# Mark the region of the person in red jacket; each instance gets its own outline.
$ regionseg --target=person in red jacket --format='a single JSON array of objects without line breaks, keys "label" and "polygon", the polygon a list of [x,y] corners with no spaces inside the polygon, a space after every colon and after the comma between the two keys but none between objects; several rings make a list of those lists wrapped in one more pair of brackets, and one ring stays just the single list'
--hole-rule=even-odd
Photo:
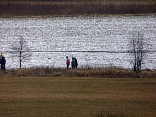
[{"label": "person in red jacket", "polygon": [[68,57],[67,55],[66,60],[67,69],[69,69],[70,61],[70,59]]}]

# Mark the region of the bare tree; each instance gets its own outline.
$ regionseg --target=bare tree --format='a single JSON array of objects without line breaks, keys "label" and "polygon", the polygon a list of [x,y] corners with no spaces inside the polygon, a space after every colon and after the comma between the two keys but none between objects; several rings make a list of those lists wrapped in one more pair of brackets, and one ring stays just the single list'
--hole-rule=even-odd
[{"label": "bare tree", "polygon": [[13,49],[12,53],[12,57],[18,57],[19,58],[20,68],[21,70],[22,66],[22,62],[28,60],[30,60],[30,57],[33,55],[30,53],[30,49],[27,44],[27,43],[23,38],[22,36],[18,36],[18,41],[14,42],[11,46],[12,51]]},{"label": "bare tree", "polygon": [[133,48],[132,53],[134,54],[133,69],[134,71],[138,73],[139,72],[141,72],[142,67],[142,63],[144,51],[144,45],[143,41],[144,37],[143,39],[143,34],[139,32],[136,32],[132,34],[132,43],[131,41],[132,45],[132,50]]}]

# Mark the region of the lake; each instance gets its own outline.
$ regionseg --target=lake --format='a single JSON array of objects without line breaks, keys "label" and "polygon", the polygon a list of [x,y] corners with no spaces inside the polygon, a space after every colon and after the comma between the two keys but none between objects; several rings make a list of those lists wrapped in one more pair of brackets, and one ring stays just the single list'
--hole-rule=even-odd
[{"label": "lake", "polygon": [[133,64],[134,58],[133,53],[128,53],[128,51],[132,51],[133,49],[131,41],[133,37],[132,35],[138,32],[143,35],[144,43],[144,50],[148,50],[150,52],[145,53],[143,57],[143,69],[156,69],[156,15],[151,15],[149,16],[111,16],[89,17],[65,17],[43,18],[0,18],[0,52],[3,52],[5,56],[7,61],[6,68],[8,69],[15,68],[19,68],[19,54],[14,55],[11,53],[12,49],[11,50],[12,45],[20,47],[19,40],[21,37],[25,40],[27,45],[30,50],[29,53],[33,54],[27,61],[23,59],[22,66],[23,68],[36,67],[59,67],[63,68],[66,67],[66,56],[69,56],[69,58],[76,57],[78,61],[78,68],[87,67],[92,67],[96,68],[103,67],[109,67],[113,66],[127,68],[133,68]]}]

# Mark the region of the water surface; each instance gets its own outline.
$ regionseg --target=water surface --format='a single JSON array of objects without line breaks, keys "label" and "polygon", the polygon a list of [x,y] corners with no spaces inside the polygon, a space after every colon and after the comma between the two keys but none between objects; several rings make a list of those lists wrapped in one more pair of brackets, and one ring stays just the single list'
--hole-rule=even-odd
[{"label": "water surface", "polygon": [[[66,67],[65,60],[66,62],[66,56],[72,57],[73,56],[77,58],[78,60],[79,67],[105,67],[114,66],[128,68],[133,68],[133,63],[134,57],[132,53],[124,53],[132,49],[131,39],[132,37],[132,33],[139,32],[143,34],[144,42],[144,50],[155,51],[156,49],[156,16],[109,16],[107,17],[66,17],[44,18],[0,18],[0,51],[3,52],[6,57],[7,61],[6,68],[19,68],[19,59],[18,55],[14,56],[8,51],[12,51],[11,46],[15,45],[19,46],[19,38],[22,37],[26,41],[28,46],[31,51],[32,56],[31,56],[30,60],[24,61],[23,60],[22,67],[46,66],[53,67]],[[150,52],[143,55],[143,68],[156,69],[156,52]]]}]

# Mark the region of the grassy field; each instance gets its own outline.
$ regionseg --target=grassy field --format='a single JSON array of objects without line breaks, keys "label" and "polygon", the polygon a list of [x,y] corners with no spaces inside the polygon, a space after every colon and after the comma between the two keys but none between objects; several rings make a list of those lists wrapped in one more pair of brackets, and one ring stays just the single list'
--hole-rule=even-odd
[{"label": "grassy field", "polygon": [[110,79],[106,78],[96,78],[82,77],[84,78],[76,77],[72,78],[70,77],[58,78],[60,77],[55,78],[39,77],[14,77],[10,78],[0,78],[0,116],[3,117],[155,117],[156,113],[156,79],[135,79],[125,78],[127,79],[119,78],[114,78]]}]

